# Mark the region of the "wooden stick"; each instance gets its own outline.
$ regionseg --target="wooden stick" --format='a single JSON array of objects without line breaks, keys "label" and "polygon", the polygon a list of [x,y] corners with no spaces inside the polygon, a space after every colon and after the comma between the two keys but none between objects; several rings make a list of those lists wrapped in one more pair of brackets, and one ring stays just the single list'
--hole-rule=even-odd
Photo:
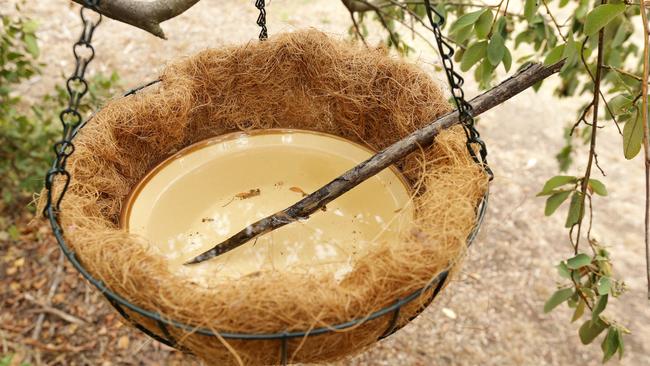
[{"label": "wooden stick", "polygon": [[[311,215],[327,204],[369,178],[403,158],[420,147],[430,146],[440,131],[459,123],[458,112],[453,112],[445,115],[388,147],[336,178],[332,181],[288,208],[260,220],[248,226],[228,239],[184,264],[196,264],[225,253],[236,248],[257,237],[293,222],[306,219]],[[497,86],[473,99],[470,103],[473,107],[474,115],[478,115],[502,103],[560,70],[563,65],[562,61],[550,66],[544,66],[540,64],[530,64]]]}]

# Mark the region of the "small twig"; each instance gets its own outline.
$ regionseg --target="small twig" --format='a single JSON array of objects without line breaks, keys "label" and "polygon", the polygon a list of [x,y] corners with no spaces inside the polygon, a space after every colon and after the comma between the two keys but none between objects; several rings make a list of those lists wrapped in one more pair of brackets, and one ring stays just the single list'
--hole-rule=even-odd
[{"label": "small twig", "polygon": [[[64,253],[60,251],[57,265],[51,285],[49,289],[45,304],[50,305],[55,294],[62,279],[62,276],[64,264]],[[42,313],[38,317],[34,329],[32,333],[32,339],[37,340],[39,339],[42,328],[42,324],[46,315]]]},{"label": "small twig", "polygon": [[546,1],[547,0],[542,0],[542,2],[546,10],[548,15],[550,16],[551,20],[555,27],[558,33],[565,43],[568,42],[566,38],[563,34],[560,27],[550,9]]},{"label": "small twig", "polygon": [[384,16],[384,14],[380,7],[365,0],[354,0],[355,2],[359,2],[367,6],[374,11],[382,25],[386,30],[389,34],[391,41],[395,46],[395,47],[399,47],[398,39],[395,34],[390,28]]},{"label": "small twig", "polygon": [[642,120],[644,132],[643,141],[645,156],[645,183],[646,187],[645,208],[645,244],[646,258],[647,290],[647,296],[650,300],[650,149],[649,145],[650,141],[650,133],[648,123],[648,85],[650,69],[649,61],[650,51],[649,39],[650,35],[650,30],[647,17],[645,0],[641,0],[641,13],[643,24],[644,34],[643,69],[642,92],[643,99],[642,102]]},{"label": "small twig", "polygon": [[581,123],[589,124],[586,120],[586,116],[588,112],[592,110],[593,104],[593,100],[586,106],[585,106],[581,114],[577,120],[572,127],[569,133],[569,136],[573,136],[574,133],[576,129],[580,124]]},{"label": "small twig", "polygon": [[[607,176],[607,175],[604,170],[600,165],[598,158],[598,155],[596,149],[594,152],[594,161],[595,165],[599,170],[604,177]],[[599,126],[597,127],[601,127],[603,126]]]},{"label": "small twig", "polygon": [[48,313],[57,316],[62,319],[70,323],[81,325],[89,324],[89,321],[82,319],[67,313],[61,310],[40,302],[34,298],[31,294],[26,294],[22,297],[31,303],[41,307],[35,311]]},{"label": "small twig", "polygon": [[97,341],[93,340],[83,345],[79,346],[48,344],[44,344],[36,340],[32,339],[24,339],[20,342],[37,348],[38,348],[47,352],[58,353],[77,353],[85,351],[94,348],[96,345]]},{"label": "small twig", "polygon": [[[279,212],[253,223],[228,239],[189,261],[185,264],[193,264],[207,260],[236,248],[259,236],[296,221],[306,219],[327,204],[379,172],[400,160],[419,148],[430,146],[440,131],[459,123],[458,113],[454,111],[443,116],[395,143],[358,165],[293,205]],[[500,84],[470,101],[476,116],[506,101],[540,81],[558,72],[565,62],[561,61],[548,67],[540,64],[530,64]]]},{"label": "small twig", "polygon": [[[599,90],[599,94],[608,112],[612,118],[617,129],[620,136],[622,136],[622,130],[621,130],[615,115],[612,110],[605,96],[601,90]],[[590,77],[595,84],[595,78],[593,74],[589,68],[588,64],[584,56],[584,49],[589,38],[590,37],[586,37],[582,44],[581,49],[581,61],[583,64],[587,73]],[[603,65],[598,66],[605,69],[609,69]]]},{"label": "small twig", "polygon": [[[581,232],[585,209],[585,201],[588,194],[588,189],[595,152],[596,144],[596,139],[598,127],[598,109],[601,96],[600,88],[602,72],[603,68],[601,67],[603,60],[604,29],[601,29],[598,34],[598,42],[596,66],[596,74],[593,79],[594,83],[594,90],[592,120],[592,127],[588,160],[581,187],[581,193],[580,215],[577,223],[576,250],[576,254],[579,247]],[[583,52],[585,43],[583,41],[583,47],[581,50],[581,57],[589,73],[591,73],[585,61]],[[608,0],[602,0],[600,4],[606,4]]]},{"label": "small twig", "polygon": [[349,11],[350,16],[354,26],[356,34],[361,40],[366,47],[368,47],[368,45],[364,36],[361,31],[358,23],[354,15],[354,13],[353,11]]},{"label": "small twig", "polygon": [[[489,32],[488,33],[488,38],[491,39],[493,29],[495,25],[498,18],[498,17],[499,16],[495,16],[492,21]],[[496,12],[498,14],[504,1],[505,0],[501,0],[498,5]]]},{"label": "small twig", "polygon": [[634,79],[642,83],[643,79],[642,77],[630,72],[620,68],[615,67],[608,65],[603,65],[603,68],[625,75]]}]

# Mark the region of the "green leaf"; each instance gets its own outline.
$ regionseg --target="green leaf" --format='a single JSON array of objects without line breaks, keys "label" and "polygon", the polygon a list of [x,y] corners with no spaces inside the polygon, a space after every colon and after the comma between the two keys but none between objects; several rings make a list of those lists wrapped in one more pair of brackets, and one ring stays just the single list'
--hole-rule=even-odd
[{"label": "green leaf", "polygon": [[547,66],[552,65],[560,61],[563,57],[564,50],[566,45],[562,44],[557,46],[550,51],[545,58],[544,63]]},{"label": "green leaf", "polygon": [[487,11],[480,15],[474,26],[476,34],[478,38],[485,39],[489,35],[494,17],[492,11],[488,9]]},{"label": "green leaf", "polygon": [[491,65],[495,66],[495,67],[499,65],[504,58],[506,48],[504,39],[499,32],[493,34],[487,47],[487,57]]},{"label": "green leaf", "polygon": [[584,214],[584,210],[582,208],[582,197],[580,192],[574,192],[571,198],[569,209],[565,225],[566,228],[570,228],[574,225],[578,223]]},{"label": "green leaf", "polygon": [[607,196],[608,192],[605,185],[600,181],[595,179],[589,179],[589,185],[593,191],[597,194],[601,196]]},{"label": "green leaf", "polygon": [[473,25],[483,13],[487,11],[487,9],[482,9],[477,11],[468,13],[458,18],[452,25],[449,31],[450,33],[454,33],[466,27]]},{"label": "green leaf", "polygon": [[0,366],[7,366],[11,365],[11,360],[12,362],[13,355],[7,355],[0,359]]},{"label": "green leaf", "polygon": [[600,296],[597,302],[592,311],[592,321],[594,321],[598,320],[600,315],[605,309],[607,305],[608,301],[608,295],[606,294],[601,296]]},{"label": "green leaf", "polygon": [[23,32],[28,33],[34,33],[38,28],[38,24],[36,21],[32,20],[28,20],[24,22],[23,27]]},{"label": "green leaf", "polygon": [[600,320],[593,322],[591,320],[587,320],[579,329],[579,334],[581,342],[586,345],[591,343],[607,326]]},{"label": "green leaf", "polygon": [[564,288],[566,289],[561,289],[555,292],[547,301],[544,306],[544,313],[548,313],[556,307],[570,298],[573,294],[573,288]]},{"label": "green leaf", "polygon": [[606,4],[600,5],[589,12],[586,18],[584,28],[584,33],[588,36],[592,36],[605,26],[616,17],[625,11],[626,7],[625,3],[620,3],[616,4]]},{"label": "green leaf", "polygon": [[617,332],[618,345],[619,357],[620,360],[623,357],[624,353],[624,344],[622,332],[623,331],[619,330]]},{"label": "green leaf", "polygon": [[584,300],[580,298],[577,305],[572,318],[570,322],[575,322],[583,316],[585,309],[586,306]]},{"label": "green leaf", "polygon": [[626,112],[632,105],[633,100],[629,96],[624,94],[620,94],[610,100],[609,105],[615,115],[618,115]]},{"label": "green leaf", "polygon": [[567,260],[567,267],[570,269],[575,270],[581,268],[590,264],[591,262],[591,257],[586,254],[582,253],[579,254]]},{"label": "green leaf", "polygon": [[572,278],[571,277],[571,273],[566,264],[564,261],[561,261],[556,267],[560,276],[560,277],[568,279]]},{"label": "green leaf", "polygon": [[606,276],[601,278],[600,279],[598,283],[598,292],[601,296],[604,295],[608,294],[611,288],[611,281],[609,277]]},{"label": "green leaf", "polygon": [[449,34],[454,38],[454,42],[462,44],[463,43],[470,38],[473,34],[471,30],[472,26],[473,25],[469,25],[462,28],[461,28],[455,32]]},{"label": "green leaf", "polygon": [[618,330],[616,327],[610,327],[605,338],[604,339],[601,345],[601,348],[603,352],[603,363],[607,362],[616,352],[619,346],[618,339],[619,341]]},{"label": "green leaf", "polygon": [[533,19],[536,14],[539,7],[538,1],[536,0],[526,0],[525,4],[524,5],[524,15],[527,20],[529,23],[533,21]]},{"label": "green leaf", "polygon": [[20,235],[18,229],[16,225],[11,225],[7,230],[7,232],[12,240],[17,241],[20,237]]},{"label": "green leaf", "polygon": [[567,59],[561,70],[563,72],[569,68],[573,67],[579,59],[581,45],[574,40],[573,33],[570,33],[568,37],[561,58]]},{"label": "green leaf", "polygon": [[568,198],[572,191],[560,191],[560,192],[553,194],[547,199],[545,209],[545,216],[551,216],[562,203]]},{"label": "green leaf", "polygon": [[510,72],[509,71],[512,65],[512,56],[508,48],[505,48],[505,53],[503,58],[503,62],[504,68],[506,72]]},{"label": "green leaf", "polygon": [[485,57],[487,48],[487,41],[482,41],[473,44],[465,51],[462,58],[460,67],[463,72],[467,71],[474,65],[479,61]]},{"label": "green leaf", "polygon": [[37,42],[35,36],[31,34],[26,34],[24,37],[24,41],[26,49],[34,58],[38,58],[39,54],[39,50]]},{"label": "green leaf", "polygon": [[624,155],[627,160],[631,159],[635,157],[639,152],[641,148],[643,136],[643,125],[639,110],[637,108],[637,112],[635,113],[635,117],[626,122],[623,131],[623,141]]},{"label": "green leaf", "polygon": [[573,176],[554,176],[546,182],[543,188],[537,195],[538,196],[550,195],[556,193],[553,191],[557,188],[570,183],[577,183],[577,178]]}]

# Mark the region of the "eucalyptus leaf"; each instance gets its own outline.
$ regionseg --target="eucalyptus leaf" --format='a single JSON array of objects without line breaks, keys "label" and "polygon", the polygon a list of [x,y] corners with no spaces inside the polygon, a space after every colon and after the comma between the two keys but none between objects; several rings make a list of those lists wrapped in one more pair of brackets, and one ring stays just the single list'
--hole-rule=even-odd
[{"label": "eucalyptus leaf", "polygon": [[512,57],[511,53],[508,48],[505,48],[505,51],[504,56],[502,61],[504,66],[505,71],[507,72],[511,69],[512,63]]},{"label": "eucalyptus leaf", "polygon": [[499,32],[493,34],[487,47],[487,56],[489,61],[491,65],[496,67],[502,61],[506,51],[505,41]]},{"label": "eucalyptus leaf", "polygon": [[465,14],[459,17],[452,25],[449,30],[450,33],[455,33],[464,28],[473,25],[479,18],[483,13],[487,11],[487,9],[483,9],[476,11]]},{"label": "eucalyptus leaf", "polygon": [[532,22],[533,18],[536,14],[539,7],[539,5],[538,0],[526,0],[524,4],[524,16],[528,22]]},{"label": "eucalyptus leaf", "polygon": [[575,270],[581,268],[590,264],[592,260],[590,256],[586,254],[582,253],[579,254],[567,260],[567,267],[570,269]]},{"label": "eucalyptus leaf", "polygon": [[548,216],[552,215],[557,209],[569,196],[573,192],[569,191],[562,191],[553,194],[546,200],[545,211],[545,215]]},{"label": "eucalyptus leaf", "polygon": [[608,300],[608,296],[610,296],[606,294],[601,296],[600,296],[594,307],[592,311],[592,321],[595,321],[599,319],[600,314],[604,311],[607,306]]},{"label": "eucalyptus leaf", "polygon": [[622,333],[624,333],[620,330],[618,330],[617,333],[618,344],[619,358],[620,360],[624,355],[624,342]]},{"label": "eucalyptus leaf", "polygon": [[550,51],[546,56],[544,60],[544,65],[548,66],[554,64],[558,62],[563,58],[564,50],[566,46],[567,45],[563,44],[557,46]]},{"label": "eucalyptus leaf", "polygon": [[32,34],[25,34],[23,41],[24,41],[25,47],[28,52],[35,58],[38,58],[39,54],[39,49],[35,36]]},{"label": "eucalyptus leaf", "polygon": [[544,313],[548,313],[556,307],[562,303],[566,301],[572,296],[574,291],[573,288],[564,288],[566,289],[561,289],[555,292],[547,301],[544,306]]},{"label": "eucalyptus leaf", "polygon": [[482,41],[473,44],[467,48],[463,55],[460,66],[461,70],[465,72],[486,56],[487,46],[487,41]]},{"label": "eucalyptus leaf", "polygon": [[643,137],[643,132],[642,119],[639,112],[637,107],[637,111],[631,119],[625,123],[623,130],[623,143],[624,155],[627,160],[631,159],[635,157],[639,152],[641,148]]},{"label": "eucalyptus leaf", "polygon": [[580,298],[577,305],[571,320],[571,322],[574,322],[581,318],[584,314],[585,308],[586,306],[584,300]]},{"label": "eucalyptus leaf", "polygon": [[621,114],[627,111],[631,107],[633,103],[633,99],[629,95],[625,94],[620,94],[612,98],[608,103],[614,114],[617,115]]},{"label": "eucalyptus leaf", "polygon": [[600,295],[604,295],[608,294],[611,288],[611,279],[606,276],[601,278],[600,279],[598,283],[598,292]]},{"label": "eucalyptus leaf", "polygon": [[586,345],[591,343],[603,330],[607,328],[606,324],[605,324],[600,320],[593,322],[591,320],[587,320],[579,329],[579,336],[582,343]]},{"label": "eucalyptus leaf", "polygon": [[494,18],[493,14],[491,10],[488,9],[484,12],[483,12],[477,20],[474,26],[475,31],[478,38],[483,39],[487,38],[491,30],[491,28]]},{"label": "eucalyptus leaf", "polygon": [[584,33],[588,36],[592,36],[619,15],[624,12],[626,8],[626,4],[622,3],[616,4],[603,4],[598,6],[589,12],[587,15],[584,27]]},{"label": "eucalyptus leaf", "polygon": [[603,352],[603,363],[607,362],[616,352],[619,346],[618,328],[614,327],[609,327],[607,334],[602,343],[601,348]]},{"label": "eucalyptus leaf", "polygon": [[596,179],[589,179],[589,185],[593,191],[597,194],[601,196],[607,196],[608,192],[605,185],[600,181]]},{"label": "eucalyptus leaf", "polygon": [[575,225],[581,220],[584,215],[584,211],[582,207],[582,197],[581,193],[576,191],[572,195],[565,225],[566,228],[570,228]]},{"label": "eucalyptus leaf", "polygon": [[563,278],[570,279],[571,277],[571,272],[568,267],[567,268],[566,262],[562,261],[556,267],[558,271],[558,274]]},{"label": "eucalyptus leaf", "polygon": [[545,184],[542,189],[537,195],[538,196],[550,195],[553,194],[555,189],[567,184],[573,184],[577,182],[577,178],[574,176],[567,176],[561,175],[559,176],[555,176],[549,179]]}]

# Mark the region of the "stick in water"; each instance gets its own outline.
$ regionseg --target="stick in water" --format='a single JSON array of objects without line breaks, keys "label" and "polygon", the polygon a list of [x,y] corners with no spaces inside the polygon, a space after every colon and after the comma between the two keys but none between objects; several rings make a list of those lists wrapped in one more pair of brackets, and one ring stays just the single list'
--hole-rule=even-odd
[{"label": "stick in water", "polygon": [[[356,166],[293,205],[279,212],[253,223],[226,240],[184,264],[196,264],[210,259],[230,251],[262,235],[298,220],[306,219],[324,206],[364,181],[405,157],[420,147],[426,147],[432,144],[439,132],[459,123],[458,112],[452,112],[441,117],[424,127],[415,131],[403,139],[396,142],[365,161]],[[560,70],[564,62],[562,61],[552,65],[530,64],[497,86],[469,101],[473,108],[474,115],[478,115],[504,102]]]}]

